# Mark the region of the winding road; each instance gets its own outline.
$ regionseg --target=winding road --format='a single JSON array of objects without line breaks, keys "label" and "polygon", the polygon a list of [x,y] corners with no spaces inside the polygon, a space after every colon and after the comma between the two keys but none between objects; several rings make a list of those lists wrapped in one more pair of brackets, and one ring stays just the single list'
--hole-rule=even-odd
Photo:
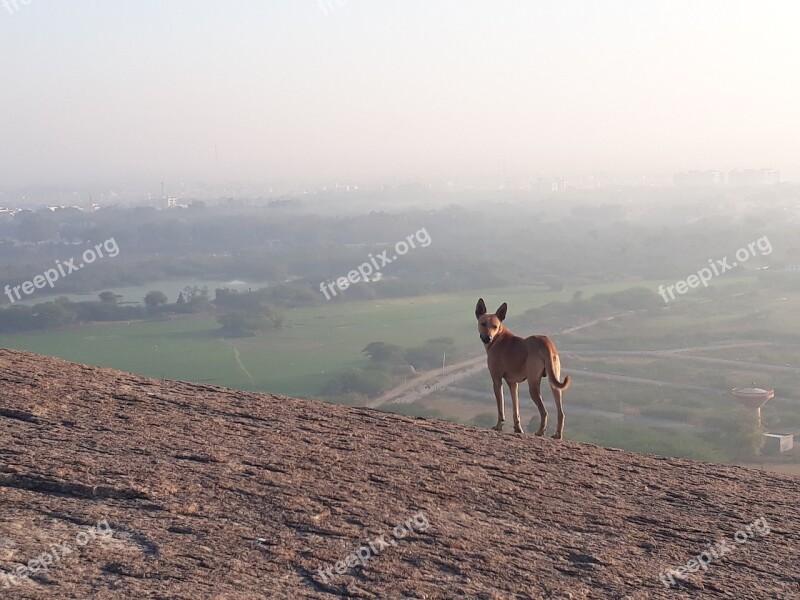
[{"label": "winding road", "polygon": [[[385,392],[365,405],[374,408],[390,402],[397,403],[410,403],[418,400],[470,376],[486,368],[486,359],[485,354],[455,363],[444,368],[426,372],[419,377],[395,387]],[[560,334],[570,333],[593,326],[601,322],[606,322],[631,313],[627,312],[594,320],[581,325],[562,330]]]},{"label": "winding road", "polygon": [[[417,401],[436,392],[452,387],[458,382],[486,369],[486,356],[478,356],[455,363],[444,368],[422,373],[419,377],[390,389],[365,405],[374,408],[387,403],[405,404]],[[781,345],[763,341],[745,341],[675,349],[643,351],[605,350],[572,351],[567,349],[561,351],[562,356],[567,357],[597,356],[624,357],[636,356],[688,361],[726,366],[755,367],[768,372],[800,373],[800,367],[776,365],[752,362],[705,357],[683,354],[692,351],[768,345]],[[600,372],[581,370],[576,372],[580,377],[657,386],[667,388],[723,395],[727,395],[729,391],[697,385]],[[559,334],[567,334],[618,318],[630,313],[624,313],[599,319],[574,327],[562,330]],[[800,399],[784,398],[783,399],[800,405]],[[467,390],[459,388],[453,392],[463,393]],[[475,394],[487,395],[476,391],[471,391]]]}]

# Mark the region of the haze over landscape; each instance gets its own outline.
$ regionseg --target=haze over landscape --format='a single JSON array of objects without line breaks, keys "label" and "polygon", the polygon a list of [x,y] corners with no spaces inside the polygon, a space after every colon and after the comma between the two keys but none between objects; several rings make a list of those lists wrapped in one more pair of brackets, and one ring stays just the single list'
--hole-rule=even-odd
[{"label": "haze over landscape", "polygon": [[670,181],[674,172],[693,169],[775,168],[794,180],[800,175],[798,149],[800,45],[794,27],[800,8],[790,1],[527,2],[511,1],[494,4],[479,1],[247,0],[224,6],[210,0],[122,3],[32,1],[12,4],[0,11],[0,48],[5,87],[0,103],[0,179],[4,185],[149,185],[155,194],[161,181],[253,185],[284,191],[347,183],[378,185],[412,181],[494,184],[508,179],[522,185],[538,178],[590,175]]},{"label": "haze over landscape", "polygon": [[800,598],[797,567],[800,406],[800,49],[798,4],[789,1],[297,0],[141,0],[134,2],[0,0],[0,523],[0,598],[229,598],[460,598],[501,599]]}]

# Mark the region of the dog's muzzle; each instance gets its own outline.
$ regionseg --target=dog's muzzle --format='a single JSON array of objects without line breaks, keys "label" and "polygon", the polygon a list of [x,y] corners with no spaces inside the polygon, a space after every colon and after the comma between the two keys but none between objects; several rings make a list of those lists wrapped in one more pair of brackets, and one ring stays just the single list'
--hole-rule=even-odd
[{"label": "dog's muzzle", "polygon": [[481,340],[484,344],[488,344],[491,342],[491,338],[487,335],[483,334],[479,336]]}]

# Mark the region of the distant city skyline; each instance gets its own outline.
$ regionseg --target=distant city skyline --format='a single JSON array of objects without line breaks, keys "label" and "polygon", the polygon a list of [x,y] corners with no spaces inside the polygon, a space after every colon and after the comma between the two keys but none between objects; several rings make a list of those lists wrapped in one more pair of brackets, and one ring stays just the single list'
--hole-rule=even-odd
[{"label": "distant city skyline", "polygon": [[134,186],[158,191],[160,181],[239,185],[282,190],[318,189],[344,182],[368,187],[407,182],[454,182],[475,186],[520,185],[551,178],[597,177],[672,182],[675,172],[772,169],[788,181],[800,180],[800,79],[800,38],[795,32],[800,6],[788,0],[668,1],[506,0],[490,4],[473,0],[245,0],[225,5],[210,0],[113,2],[20,0],[0,6],[0,51],[5,85],[0,101],[0,186]]},{"label": "distant city skyline", "polygon": [[798,183],[787,180],[780,171],[769,169],[740,169],[727,172],[712,170],[691,170],[657,178],[632,175],[627,177],[575,176],[538,178],[524,183],[512,181],[490,183],[479,185],[454,180],[430,182],[414,181],[388,183],[372,185],[354,182],[315,186],[297,186],[286,189],[246,184],[182,184],[167,188],[163,195],[156,192],[159,186],[111,185],[96,184],[0,187],[0,214],[12,212],[22,207],[31,208],[79,207],[83,210],[94,210],[116,205],[166,207],[184,207],[193,201],[217,201],[225,199],[237,199],[248,203],[309,196],[343,198],[352,195],[362,197],[385,193],[409,194],[412,201],[415,193],[423,191],[439,193],[474,192],[512,192],[544,197],[553,193],[626,189],[680,189],[686,187],[766,187],[782,184],[796,187]]}]

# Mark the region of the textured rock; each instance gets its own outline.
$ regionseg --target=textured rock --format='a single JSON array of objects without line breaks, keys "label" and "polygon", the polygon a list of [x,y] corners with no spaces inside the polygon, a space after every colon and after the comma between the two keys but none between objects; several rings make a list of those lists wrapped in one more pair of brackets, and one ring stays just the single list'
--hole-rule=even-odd
[{"label": "textured rock", "polygon": [[[759,471],[642,455],[591,446],[471,428],[449,423],[180,382],[160,381],[16,351],[0,350],[0,598],[467,598],[492,599],[555,598],[800,598],[798,478]],[[723,540],[732,550],[667,590],[658,574],[684,565],[710,546]],[[2,575],[58,549],[73,551],[51,560],[54,564],[15,582]],[[733,535],[755,521],[770,528],[756,526],[742,544]]]}]

